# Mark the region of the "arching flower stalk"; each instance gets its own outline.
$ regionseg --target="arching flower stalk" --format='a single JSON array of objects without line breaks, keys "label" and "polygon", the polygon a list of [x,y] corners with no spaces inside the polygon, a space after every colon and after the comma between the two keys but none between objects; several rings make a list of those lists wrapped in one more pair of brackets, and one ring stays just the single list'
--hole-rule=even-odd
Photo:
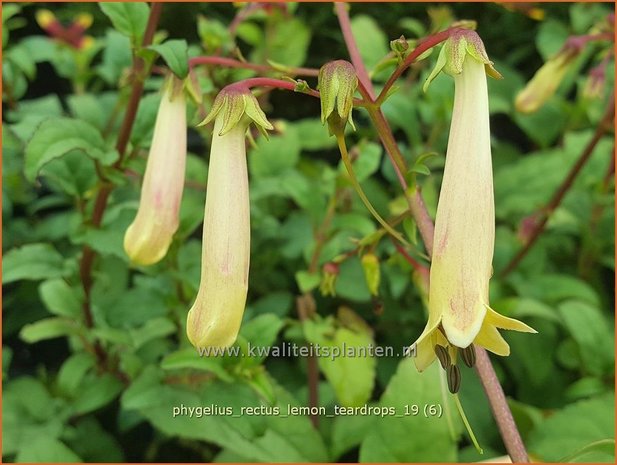
[{"label": "arching flower stalk", "polygon": [[466,365],[474,365],[476,354],[471,344],[477,344],[499,355],[509,355],[509,347],[496,328],[530,332],[536,331],[519,321],[502,316],[490,308],[488,298],[494,248],[495,223],[490,138],[488,97],[486,71],[496,74],[479,37],[474,31],[462,30],[449,38],[442,50],[436,70],[431,76],[431,80],[441,69],[454,77],[455,85],[454,105],[443,179],[436,216],[433,254],[430,272],[429,303],[429,318],[427,326],[415,344],[417,369],[423,372],[437,357],[446,371],[450,390],[455,393],[460,385],[460,373],[456,364],[459,351]]},{"label": "arching flower stalk", "polygon": [[133,263],[141,265],[151,265],[161,260],[166,254],[173,237],[179,225],[179,212],[184,184],[187,146],[186,103],[183,89],[184,85],[182,81],[172,76],[164,84],[164,92],[158,110],[153,137],[143,181],[139,206],[136,217],[125,233],[124,248]]},{"label": "arching flower stalk", "polygon": [[236,341],[247,299],[250,252],[250,214],[248,177],[246,157],[245,136],[249,124],[253,122],[263,131],[273,128],[266,118],[253,94],[246,88],[238,88],[232,85],[222,90],[216,98],[211,112],[202,124],[206,124],[214,120],[214,132],[211,146],[203,229],[201,281],[196,299],[188,314],[187,323],[187,336],[194,347],[228,347]]}]

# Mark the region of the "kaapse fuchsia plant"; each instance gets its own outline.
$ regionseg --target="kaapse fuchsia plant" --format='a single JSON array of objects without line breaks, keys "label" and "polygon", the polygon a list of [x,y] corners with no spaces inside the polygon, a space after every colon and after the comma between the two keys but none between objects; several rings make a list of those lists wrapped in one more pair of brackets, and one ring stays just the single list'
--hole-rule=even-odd
[{"label": "kaapse fuchsia plant", "polygon": [[183,81],[172,76],[164,83],[164,91],[157,114],[153,137],[142,186],[140,201],[136,217],[125,233],[124,248],[133,263],[141,265],[151,265],[161,260],[166,254],[179,224],[179,212],[184,186],[187,145],[186,104]]},{"label": "kaapse fuchsia plant", "polygon": [[480,38],[474,31],[460,30],[451,35],[442,48],[436,67],[429,78],[428,83],[442,70],[454,77],[455,85],[454,104],[443,178],[436,216],[433,252],[430,274],[429,301],[429,318],[426,328],[416,342],[416,366],[420,372],[428,367],[437,357],[447,371],[450,390],[457,391],[460,375],[456,366],[457,351],[462,348],[462,359],[469,365],[473,365],[475,354],[472,344],[477,344],[499,355],[509,355],[509,347],[496,328],[530,332],[536,331],[519,321],[505,317],[492,310],[489,305],[489,281],[491,277],[494,247],[495,225],[487,84],[486,73],[499,76],[492,66]]},{"label": "kaapse fuchsia plant", "polygon": [[247,296],[250,253],[250,216],[249,193],[245,140],[245,134],[250,123],[254,122],[262,132],[273,128],[260,108],[256,99],[248,88],[237,88],[232,85],[222,90],[215,100],[212,110],[201,125],[215,121],[211,148],[203,229],[201,280],[196,300],[188,314],[187,323],[187,334],[190,341],[195,347],[227,347],[235,342],[241,324]]}]

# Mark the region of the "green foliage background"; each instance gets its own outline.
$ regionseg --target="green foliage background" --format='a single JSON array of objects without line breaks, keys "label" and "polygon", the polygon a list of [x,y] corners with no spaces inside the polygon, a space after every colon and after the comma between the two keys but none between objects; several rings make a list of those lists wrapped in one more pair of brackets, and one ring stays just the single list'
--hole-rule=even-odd
[{"label": "green foliage background", "polygon": [[[201,229],[210,134],[208,128],[195,129],[220,87],[254,73],[213,67],[199,74],[205,104],[189,107],[189,154],[180,228],[168,256],[153,268],[131,267],[122,247],[123,234],[136,212],[140,180],[154,125],[162,78],[155,74],[147,80],[130,141],[131,158],[124,173],[110,168],[119,154],[113,149],[130,90],[131,43],[139,45],[150,9],[145,3],[101,8],[95,4],[48,4],[61,21],[70,22],[78,12],[92,13],[92,47],[77,51],[46,36],[33,20],[38,5],[3,4],[3,460],[20,462],[87,461],[473,461],[505,453],[478,378],[465,368],[460,398],[486,455],[480,457],[470,445],[458,418],[351,416],[321,417],[315,429],[307,416],[172,417],[172,406],[275,406],[308,405],[307,366],[305,358],[243,357],[198,358],[184,335],[185,318],[199,283]],[[537,461],[614,461],[614,227],[614,187],[603,182],[614,148],[613,134],[605,135],[535,247],[513,273],[502,279],[497,276],[522,245],[517,235],[522,221],[547,202],[594,133],[614,82],[610,74],[603,98],[585,99],[580,95],[591,60],[597,60],[598,45],[587,48],[554,97],[533,116],[516,113],[513,96],[570,34],[583,34],[612,9],[609,4],[544,4],[545,19],[540,22],[496,4],[355,4],[351,6],[352,23],[362,55],[378,88],[396,65],[382,62],[392,38],[420,38],[455,19],[475,19],[490,56],[506,79],[489,83],[495,181],[497,240],[491,294],[493,308],[537,328],[539,335],[506,334],[513,355],[492,359],[530,453]],[[382,269],[378,300],[372,299],[356,254],[341,265],[334,298],[319,295],[320,265],[356,247],[354,241],[374,235],[378,226],[352,191],[334,143],[319,121],[319,102],[308,96],[276,91],[260,99],[276,129],[268,141],[260,137],[249,152],[252,246],[249,300],[238,344],[267,346],[293,342],[377,344],[401,349],[417,339],[427,318],[410,266],[386,239],[375,248]],[[331,4],[295,4],[256,13],[238,27],[235,42],[227,29],[236,11],[232,4],[166,4],[156,42],[165,44],[147,53],[160,64],[182,69],[183,44],[168,39],[186,39],[190,56],[219,53],[230,56],[236,44],[249,62],[319,67],[331,59],[348,58]],[[423,154],[436,152],[415,167],[430,212],[434,215],[446,145],[453,97],[452,79],[440,75],[425,95],[420,88],[438,54],[434,53],[412,69],[383,108],[410,166]],[[450,410],[435,366],[420,376],[410,360],[399,357],[320,360],[319,404],[331,410],[335,404],[393,406],[438,404]],[[357,158],[355,167],[364,189],[384,217],[394,217],[406,209],[395,175],[363,110],[353,112],[358,131],[347,136]],[[83,319],[79,260],[85,244],[97,251],[91,300],[94,324],[90,329]],[[100,229],[88,224],[102,173],[115,186]],[[312,293],[318,316],[302,325],[295,308],[298,295]],[[102,363],[91,350],[97,340],[108,356]],[[416,244],[415,225],[406,219],[404,230]],[[330,223],[323,224],[329,208],[335,209]]]}]

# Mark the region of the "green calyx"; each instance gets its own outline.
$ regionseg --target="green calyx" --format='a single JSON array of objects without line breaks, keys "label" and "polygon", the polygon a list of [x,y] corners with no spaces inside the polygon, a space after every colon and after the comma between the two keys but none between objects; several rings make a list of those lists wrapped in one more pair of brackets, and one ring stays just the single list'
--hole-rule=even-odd
[{"label": "green calyx", "polygon": [[320,92],[321,102],[321,118],[322,124],[328,123],[329,131],[331,135],[343,132],[346,124],[349,123],[355,131],[355,128],[352,117],[353,101],[353,96],[358,85],[358,80],[355,69],[351,63],[343,60],[338,60],[328,63],[321,68],[318,77],[318,88]]},{"label": "green calyx", "polygon": [[486,73],[490,76],[497,79],[501,79],[502,75],[493,67],[493,62],[489,59],[482,41],[477,33],[473,30],[461,29],[456,29],[445,42],[441,50],[434,68],[424,84],[423,89],[425,92],[432,81],[442,71],[452,76],[462,73],[464,60],[469,56],[485,65]]},{"label": "green calyx", "polygon": [[263,135],[267,137],[267,130],[272,130],[273,126],[267,119],[256,98],[248,88],[229,86],[219,92],[215,100],[212,108],[210,112],[207,116],[198,126],[202,126],[207,124],[214,120],[217,115],[222,112],[223,122],[219,135],[222,136],[235,127],[242,119],[244,115],[251,120],[257,127]]}]

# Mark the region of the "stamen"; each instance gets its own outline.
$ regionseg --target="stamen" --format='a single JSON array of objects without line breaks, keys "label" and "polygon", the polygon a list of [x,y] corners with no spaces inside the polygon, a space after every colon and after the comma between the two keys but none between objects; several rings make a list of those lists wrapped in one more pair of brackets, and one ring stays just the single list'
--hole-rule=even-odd
[{"label": "stamen", "polygon": [[453,394],[458,392],[460,388],[461,380],[461,374],[460,370],[457,365],[450,365],[446,370],[447,379],[449,391]]},{"label": "stamen", "polygon": [[462,358],[465,364],[470,368],[474,366],[476,362],[476,353],[473,344],[470,344],[469,346],[461,350]]},{"label": "stamen", "polygon": [[450,356],[447,349],[444,347],[438,344],[436,344],[434,348],[435,353],[443,369],[446,370],[451,365],[451,361]]}]

